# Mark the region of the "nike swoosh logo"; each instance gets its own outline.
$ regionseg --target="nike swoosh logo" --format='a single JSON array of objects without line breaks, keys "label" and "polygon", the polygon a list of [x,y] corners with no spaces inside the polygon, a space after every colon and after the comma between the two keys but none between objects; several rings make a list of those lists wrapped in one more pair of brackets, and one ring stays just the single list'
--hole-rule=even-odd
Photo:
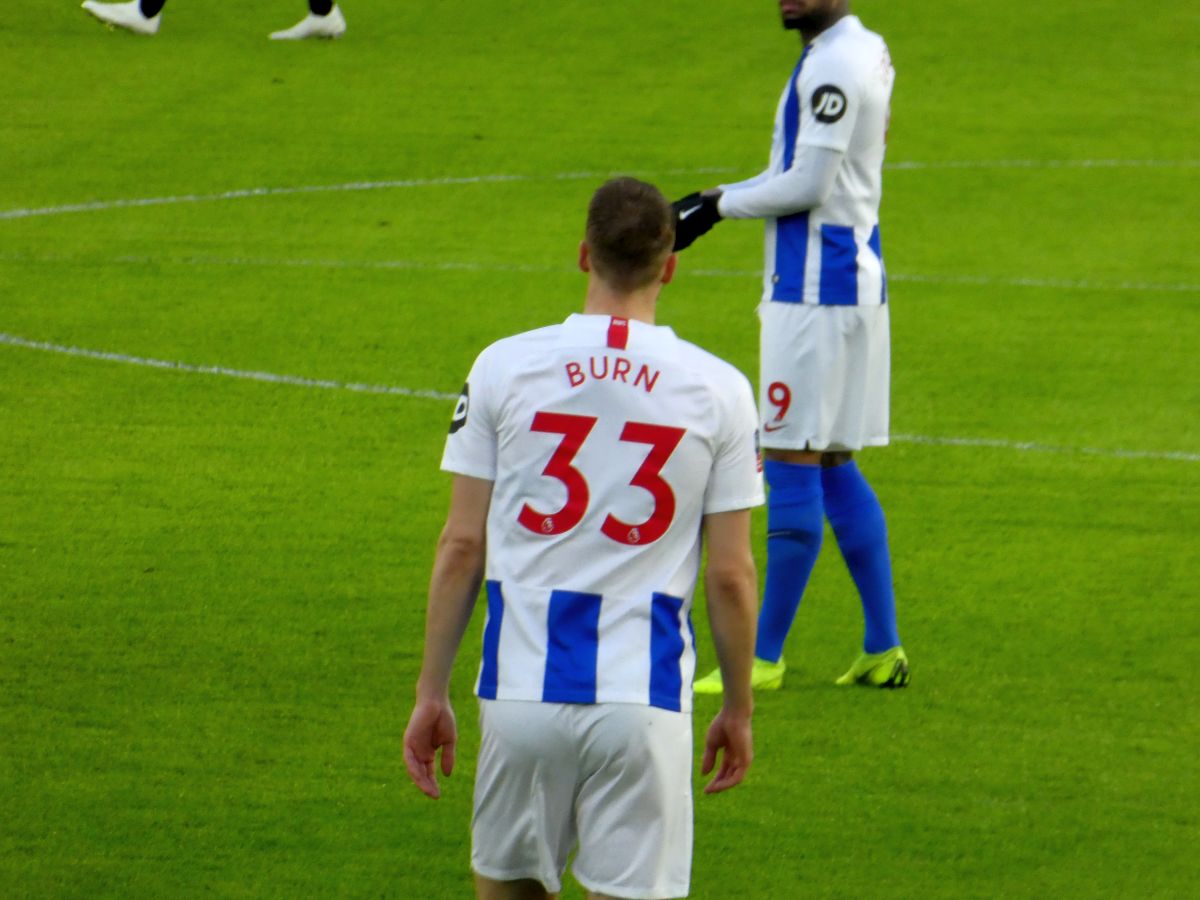
[{"label": "nike swoosh logo", "polygon": [[679,213],[679,220],[681,221],[687,218],[694,213],[702,208],[703,204],[699,204],[695,206]]},{"label": "nike swoosh logo", "polygon": [[767,432],[772,432],[780,430],[789,426],[787,422],[782,424],[776,425],[774,427],[770,424],[763,424],[763,430]]}]

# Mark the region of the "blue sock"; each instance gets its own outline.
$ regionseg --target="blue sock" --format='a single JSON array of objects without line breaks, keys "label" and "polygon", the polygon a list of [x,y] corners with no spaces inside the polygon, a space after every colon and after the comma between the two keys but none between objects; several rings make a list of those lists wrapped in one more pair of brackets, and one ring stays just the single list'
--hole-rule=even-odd
[{"label": "blue sock", "polygon": [[763,465],[768,485],[767,564],[763,603],[759,618],[755,654],[759,658],[774,662],[781,658],[783,646],[821,546],[824,524],[821,482],[821,469],[817,466],[792,464],[770,460]]},{"label": "blue sock", "polygon": [[886,526],[882,508],[875,494],[855,463],[850,463],[821,470],[824,495],[824,511],[830,522],[842,554],[860,594],[865,622],[864,651],[870,653],[877,653],[899,645],[894,596]]}]

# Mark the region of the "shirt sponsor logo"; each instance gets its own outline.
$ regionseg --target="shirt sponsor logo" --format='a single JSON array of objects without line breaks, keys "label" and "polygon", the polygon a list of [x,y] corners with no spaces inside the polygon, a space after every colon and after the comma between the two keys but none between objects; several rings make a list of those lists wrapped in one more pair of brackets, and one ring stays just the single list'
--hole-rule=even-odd
[{"label": "shirt sponsor logo", "polygon": [[453,434],[460,430],[466,424],[467,420],[469,405],[469,383],[464,383],[463,389],[456,405],[448,433]]},{"label": "shirt sponsor logo", "polygon": [[842,90],[836,86],[827,84],[819,87],[813,93],[811,102],[814,115],[818,121],[828,124],[836,122],[842,118],[848,106],[846,97]]}]

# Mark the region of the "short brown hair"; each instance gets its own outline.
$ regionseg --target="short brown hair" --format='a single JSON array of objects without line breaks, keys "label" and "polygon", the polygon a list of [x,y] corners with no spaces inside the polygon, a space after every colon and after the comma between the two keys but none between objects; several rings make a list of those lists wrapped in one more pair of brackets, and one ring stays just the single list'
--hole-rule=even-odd
[{"label": "short brown hair", "polygon": [[589,258],[596,275],[615,289],[626,292],[644,287],[653,282],[674,246],[675,218],[672,207],[656,187],[631,177],[619,177],[610,180],[597,189],[589,204],[586,230]]}]

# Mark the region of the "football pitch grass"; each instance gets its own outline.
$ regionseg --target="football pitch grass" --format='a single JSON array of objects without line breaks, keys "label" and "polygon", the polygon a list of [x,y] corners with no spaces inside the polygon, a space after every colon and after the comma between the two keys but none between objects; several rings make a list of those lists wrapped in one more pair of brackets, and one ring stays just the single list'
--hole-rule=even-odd
[{"label": "football pitch grass", "polygon": [[[453,399],[476,352],[494,338],[565,318],[583,299],[574,261],[587,199],[607,173],[639,173],[673,196],[756,173],[765,162],[775,101],[799,50],[770,3],[427,4],[345,0],[349,34],[336,44],[271,44],[264,35],[299,18],[299,1],[235,5],[171,0],[155,39],[106,32],[68,0],[8,3],[0,29],[0,753],[0,897],[469,897],[468,825],[477,733],[472,692],[482,619],[478,608],[453,683],[461,735],[459,767],[435,804],[408,783],[399,750],[419,663],[426,581],[450,483],[437,469]],[[755,765],[743,787],[697,801],[693,897],[1193,897],[1200,838],[1200,595],[1200,225],[1200,12],[1194,4],[857,2],[853,10],[888,39],[898,72],[881,223],[892,297],[894,445],[859,457],[888,514],[902,635],[913,666],[909,690],[878,692],[832,686],[858,650],[862,615],[830,534],[788,644],[785,690],[758,698]],[[729,222],[686,252],[659,319],[755,376],[761,225]],[[695,614],[703,672],[714,663],[701,596]],[[699,698],[698,738],[716,706]],[[764,513],[754,519],[761,576]]]}]

